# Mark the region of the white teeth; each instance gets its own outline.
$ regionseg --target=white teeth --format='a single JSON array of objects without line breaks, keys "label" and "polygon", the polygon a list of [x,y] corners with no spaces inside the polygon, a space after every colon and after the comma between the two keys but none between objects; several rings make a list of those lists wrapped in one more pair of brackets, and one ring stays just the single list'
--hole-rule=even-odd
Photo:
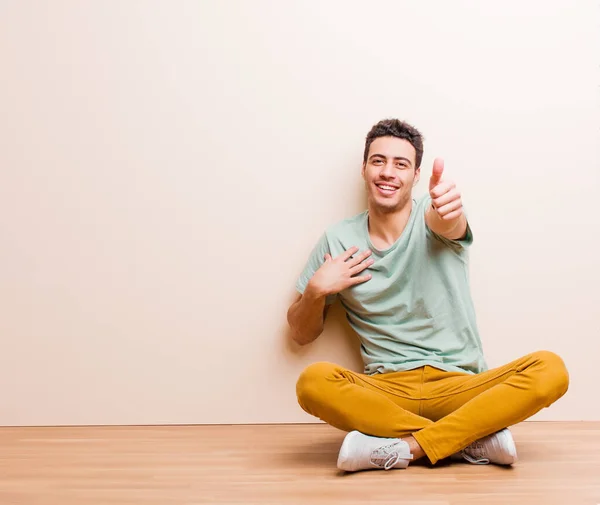
[{"label": "white teeth", "polygon": [[398,188],[390,187],[392,186],[382,185],[378,185],[381,189],[393,191],[391,190],[394,190]]}]

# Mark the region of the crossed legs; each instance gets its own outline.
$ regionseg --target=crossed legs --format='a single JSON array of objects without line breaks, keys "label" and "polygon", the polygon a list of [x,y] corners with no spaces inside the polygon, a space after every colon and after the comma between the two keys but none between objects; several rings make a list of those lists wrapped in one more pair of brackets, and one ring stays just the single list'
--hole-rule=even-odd
[{"label": "crossed legs", "polygon": [[322,362],[311,365],[304,370],[297,383],[297,395],[300,406],[308,413],[343,431],[356,431],[378,437],[414,439],[430,461],[434,463],[456,453],[476,440],[523,421],[558,400],[568,390],[569,376],[561,357],[547,351],[540,351],[523,357],[503,366],[476,375],[464,373],[446,372],[429,366],[407,371],[369,376],[353,372],[331,363]]}]

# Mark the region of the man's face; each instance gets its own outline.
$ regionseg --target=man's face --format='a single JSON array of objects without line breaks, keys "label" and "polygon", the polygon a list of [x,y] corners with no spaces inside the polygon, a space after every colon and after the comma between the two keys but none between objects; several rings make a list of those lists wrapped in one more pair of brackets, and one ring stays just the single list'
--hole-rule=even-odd
[{"label": "man's face", "polygon": [[373,141],[370,147],[367,160],[363,165],[362,173],[366,188],[370,205],[382,212],[392,212],[402,209],[411,198],[413,186],[419,181],[420,169],[415,167],[416,150],[407,140],[391,137],[379,137]]}]

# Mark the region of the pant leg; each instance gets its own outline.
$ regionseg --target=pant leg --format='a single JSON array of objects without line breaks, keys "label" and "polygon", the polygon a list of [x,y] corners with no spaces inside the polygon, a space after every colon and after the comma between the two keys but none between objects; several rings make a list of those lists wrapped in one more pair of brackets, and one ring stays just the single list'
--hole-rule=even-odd
[{"label": "pant leg", "polygon": [[433,419],[439,419],[434,423],[413,434],[433,464],[457,452],[478,439],[527,419],[542,409],[549,406],[565,394],[568,388],[569,376],[563,360],[555,354],[547,351],[540,351],[526,356],[504,366],[475,375],[457,374],[446,375],[439,380],[433,380],[424,387],[424,413]]},{"label": "pant leg", "polygon": [[357,430],[368,435],[383,437],[396,438],[407,436],[432,424],[430,420],[418,415],[421,404],[420,397],[422,374],[420,370],[370,376],[356,373],[331,363],[321,362],[309,366],[303,371],[298,380],[296,389],[299,404],[308,413],[343,431]]}]

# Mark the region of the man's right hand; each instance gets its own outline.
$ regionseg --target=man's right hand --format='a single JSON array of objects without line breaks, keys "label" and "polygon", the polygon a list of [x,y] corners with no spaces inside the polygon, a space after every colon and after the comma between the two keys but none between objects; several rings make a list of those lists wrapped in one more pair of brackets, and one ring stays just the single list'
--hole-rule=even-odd
[{"label": "man's right hand", "polygon": [[326,296],[336,294],[345,289],[354,285],[366,282],[373,276],[370,274],[358,275],[374,263],[373,259],[367,259],[372,253],[369,249],[352,258],[359,250],[357,247],[352,247],[334,259],[328,254],[324,256],[325,261],[312,277],[309,282],[310,289],[318,296]]}]

